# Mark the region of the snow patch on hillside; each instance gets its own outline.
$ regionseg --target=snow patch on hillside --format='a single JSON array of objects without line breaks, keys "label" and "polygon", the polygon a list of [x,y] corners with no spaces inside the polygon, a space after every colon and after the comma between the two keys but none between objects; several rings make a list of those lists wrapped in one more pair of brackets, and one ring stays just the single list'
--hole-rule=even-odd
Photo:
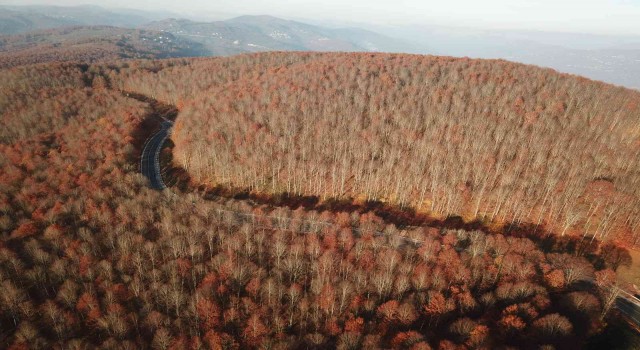
[{"label": "snow patch on hillside", "polygon": [[269,49],[268,47],[260,45],[249,43],[248,42],[247,46],[252,47],[267,49]]},{"label": "snow patch on hillside", "polygon": [[273,38],[276,39],[291,39],[291,37],[288,33],[279,31],[278,30],[274,30],[269,34],[268,35]]}]

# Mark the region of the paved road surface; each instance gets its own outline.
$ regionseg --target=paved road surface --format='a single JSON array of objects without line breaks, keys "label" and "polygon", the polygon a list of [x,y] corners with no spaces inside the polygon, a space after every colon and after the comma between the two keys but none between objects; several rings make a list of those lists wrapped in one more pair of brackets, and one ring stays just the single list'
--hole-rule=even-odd
[{"label": "paved road surface", "polygon": [[621,313],[625,315],[630,322],[633,322],[638,329],[640,329],[640,300],[634,296],[626,292],[622,292],[620,296],[616,300],[616,307]]},{"label": "paved road surface", "polygon": [[142,174],[149,179],[151,187],[155,189],[161,190],[166,188],[161,176],[161,171],[159,161],[160,152],[163,144],[170,134],[171,128],[174,124],[170,121],[164,121],[161,125],[161,129],[150,138],[147,141],[143,149],[141,157],[141,166],[140,166]]},{"label": "paved road surface", "polygon": [[[159,162],[159,158],[163,143],[169,137],[173,122],[166,120],[161,125],[161,129],[150,138],[147,141],[144,147],[141,158],[141,172],[149,179],[151,187],[155,189],[162,190],[166,188],[161,176],[161,171]],[[634,322],[640,329],[640,300],[628,293],[624,292],[616,299],[616,307],[632,322]],[[420,244],[420,242],[411,241],[415,244]],[[406,241],[410,239],[403,237]]]}]

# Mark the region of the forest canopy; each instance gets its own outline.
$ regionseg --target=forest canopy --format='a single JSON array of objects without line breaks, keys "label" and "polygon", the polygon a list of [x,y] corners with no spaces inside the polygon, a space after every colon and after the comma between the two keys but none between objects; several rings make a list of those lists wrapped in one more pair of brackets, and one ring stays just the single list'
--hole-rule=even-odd
[{"label": "forest canopy", "polygon": [[0,68],[8,68],[39,63],[66,62],[72,61],[84,63],[107,62],[123,59],[143,59],[200,56],[209,54],[200,44],[178,38],[167,32],[139,29],[129,29],[106,26],[73,26],[63,28],[51,29],[6,36],[0,36]]},{"label": "forest canopy", "polygon": [[[550,176],[574,174],[562,167],[550,172],[530,145],[514,149],[513,131],[560,153],[559,146],[585,145],[584,134],[608,139],[618,156],[637,146],[637,124],[631,123],[636,93],[501,61],[476,61],[414,56],[338,54],[259,54],[232,58],[120,62],[105,64],[54,63],[0,70],[0,118],[5,126],[0,136],[0,349],[115,348],[189,349],[299,348],[490,349],[506,347],[576,349],[604,328],[617,296],[615,269],[629,263],[628,252],[612,243],[600,241],[623,225],[637,225],[637,221],[616,222],[635,202],[635,189],[622,187],[635,181],[635,165],[602,157],[596,146],[578,153],[583,163],[594,157],[593,178],[570,208],[570,188],[588,177],[563,178],[549,188]],[[509,230],[455,229],[444,225],[398,226],[371,211],[280,207],[232,197],[204,197],[192,188],[152,191],[138,169],[141,148],[174,106],[179,110],[173,136],[175,167],[184,166],[196,186],[219,184],[269,193],[286,192],[332,197],[373,198],[442,215],[467,215],[477,207],[478,215],[515,216],[524,223],[540,216],[545,223],[565,217],[567,208],[588,209],[587,216],[571,221],[566,233],[581,232],[578,225],[599,229],[596,240],[542,230]],[[486,72],[464,97],[477,102],[488,95],[511,107],[505,82],[537,72],[538,89],[554,99],[571,99],[580,90],[595,119],[584,122],[567,103],[565,112],[540,111],[540,118],[513,128],[496,120],[518,121],[519,112],[486,111],[480,106],[457,106],[458,92],[444,81],[468,81],[471,69]],[[624,103],[614,114],[616,122],[595,116],[605,112],[608,101]],[[546,117],[558,139],[532,133]],[[596,121],[607,126],[611,135],[578,128]],[[539,102],[533,97],[520,107],[529,112]],[[528,187],[521,177],[534,178],[535,170],[542,177]],[[511,198],[519,191],[547,198]],[[422,199],[412,186],[428,183]],[[585,165],[565,157],[564,161],[584,171]],[[570,141],[562,138],[563,133],[577,133]],[[478,177],[492,182],[464,183]],[[455,157],[477,163],[467,166]]]},{"label": "forest canopy", "polygon": [[173,134],[176,163],[188,171],[195,183],[214,187],[219,185],[263,193],[317,196],[321,199],[350,199],[361,202],[374,200],[410,208],[438,217],[458,216],[497,223],[531,223],[545,225],[560,235],[575,234],[602,239],[622,239],[636,244],[640,238],[640,93],[541,68],[502,61],[410,55],[343,53],[271,53],[224,58],[174,62],[148,70],[121,71],[116,80],[121,88],[137,90],[178,106],[181,110]]}]

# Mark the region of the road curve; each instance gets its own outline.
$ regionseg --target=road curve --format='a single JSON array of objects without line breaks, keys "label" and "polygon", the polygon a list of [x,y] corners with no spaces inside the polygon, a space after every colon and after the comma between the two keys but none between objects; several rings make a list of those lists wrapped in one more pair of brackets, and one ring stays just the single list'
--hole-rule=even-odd
[{"label": "road curve", "polygon": [[628,293],[624,292],[616,299],[616,308],[626,317],[628,321],[633,323],[636,327],[636,329],[640,329],[640,299]]},{"label": "road curve", "polygon": [[[159,160],[161,150],[164,143],[171,133],[171,129],[173,126],[173,122],[163,117],[164,121],[161,124],[161,129],[150,137],[145,144],[141,156],[140,165],[140,169],[143,175],[149,179],[150,185],[153,189],[162,190],[166,188],[161,175],[161,170]],[[616,300],[615,306],[627,319],[631,323],[640,329],[640,299],[626,291],[622,291]],[[402,237],[406,242],[420,245],[422,242],[411,239],[407,237]],[[383,234],[381,231],[375,234]],[[592,283],[595,281],[588,281]]]},{"label": "road curve", "polygon": [[140,169],[143,175],[149,179],[150,185],[153,189],[162,190],[167,188],[162,179],[159,159],[162,146],[167,138],[169,137],[173,123],[170,121],[163,121],[161,124],[161,129],[147,140],[143,149],[141,157]]}]

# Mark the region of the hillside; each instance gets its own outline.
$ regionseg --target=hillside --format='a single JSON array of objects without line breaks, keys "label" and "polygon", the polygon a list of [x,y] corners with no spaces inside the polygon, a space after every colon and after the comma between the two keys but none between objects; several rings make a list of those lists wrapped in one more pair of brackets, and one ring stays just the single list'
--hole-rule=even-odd
[{"label": "hillside", "polygon": [[[36,7],[7,7],[4,20],[0,19],[0,27],[5,26],[5,33],[26,32],[12,35],[0,35],[0,68],[7,68],[21,65],[61,61],[73,61],[89,63],[112,61],[119,59],[148,59],[178,57],[225,56],[241,53],[271,51],[410,51],[412,46],[372,32],[359,29],[330,29],[267,16],[244,16],[225,21],[203,23],[180,19],[168,19],[145,24],[143,18],[125,16],[120,20],[116,14],[97,7],[60,8]],[[86,18],[95,18],[95,23],[113,23],[114,26],[82,25],[91,22]],[[17,21],[25,25],[25,29],[15,30]],[[120,28],[126,25],[143,29]],[[21,17],[27,15],[32,16],[28,20]],[[55,29],[40,29],[51,27]]]},{"label": "hillside", "polygon": [[[204,22],[181,18],[179,14],[159,11],[156,6],[150,6],[144,10],[109,9],[96,6],[12,6],[0,5],[0,35],[10,35],[50,29],[83,26],[112,26],[124,28],[157,30],[172,34],[183,41],[198,44],[201,48],[185,56],[225,56],[245,53],[271,51],[349,51],[411,53],[494,59],[500,59],[546,67],[633,89],[640,89],[639,49],[640,37],[632,34],[610,35],[523,30],[491,29],[437,25],[427,22],[418,24],[378,25],[358,23],[356,28],[343,22],[322,20],[313,16],[301,21],[292,21],[270,16],[242,16],[224,21]],[[205,18],[210,14],[200,14],[198,18]],[[221,18],[218,12],[213,18]]]},{"label": "hillside", "polygon": [[[181,140],[192,116],[185,113],[203,102],[189,98],[225,88],[242,100],[233,88],[288,72],[282,68],[319,65],[323,57],[337,63],[340,57],[353,61],[359,55],[265,54],[230,58],[111,62],[104,64],[51,63],[0,70],[0,120],[6,127],[0,138],[0,348],[256,348],[331,348],[456,349],[516,347],[536,349],[542,346],[578,350],[603,329],[616,296],[615,269],[626,264],[625,251],[611,244],[547,235],[541,231],[514,228],[498,232],[441,222],[417,227],[399,227],[372,211],[358,210],[288,208],[228,197],[211,197],[175,188],[164,192],[151,190],[137,168],[142,145],[163,119],[176,113],[167,96],[174,96],[180,109],[174,154],[189,150]],[[366,59],[383,59],[386,67],[394,67],[394,56],[366,55]],[[226,125],[216,120],[222,133],[239,119],[229,119]],[[163,165],[171,158],[171,149],[163,151]],[[254,131],[277,126],[265,123]],[[273,98],[273,111],[281,111]]]},{"label": "hillside", "polygon": [[[380,54],[279,54],[244,56],[227,60],[196,61],[182,68],[174,66],[157,74],[125,77],[123,87],[138,87],[182,107],[173,136],[175,158],[197,184],[229,187],[261,193],[315,196],[321,200],[381,201],[443,218],[454,215],[491,224],[528,223],[543,225],[560,235],[573,234],[586,238],[619,239],[638,243],[640,223],[639,173],[640,131],[638,120],[640,95],[636,92],[545,69],[500,61]],[[167,86],[162,81],[171,76],[183,76],[184,84],[174,78]]]},{"label": "hillside", "polygon": [[163,15],[150,12],[119,10],[111,10],[95,6],[86,5],[82,6],[45,6],[41,5],[21,6],[14,6],[0,5],[0,35],[7,35],[24,33],[34,31],[74,26],[94,26],[98,25],[107,26],[134,28],[162,17]]},{"label": "hillside", "polygon": [[196,22],[184,19],[169,19],[148,24],[144,28],[168,32],[177,36],[201,43],[216,56],[220,56],[251,52],[274,51],[376,51],[399,52],[412,52],[416,49],[407,43],[372,32],[359,29],[331,29],[277,18],[269,16],[244,16],[224,21],[208,22]]},{"label": "hillside", "polygon": [[59,29],[53,29],[9,36],[0,36],[0,68],[6,68],[20,65],[60,61],[75,61],[88,63],[110,61],[120,59],[142,59],[194,56],[201,56],[210,54],[201,45],[187,40],[177,38],[171,34],[148,30],[140,30],[101,26],[91,26],[89,27],[71,27]]}]

